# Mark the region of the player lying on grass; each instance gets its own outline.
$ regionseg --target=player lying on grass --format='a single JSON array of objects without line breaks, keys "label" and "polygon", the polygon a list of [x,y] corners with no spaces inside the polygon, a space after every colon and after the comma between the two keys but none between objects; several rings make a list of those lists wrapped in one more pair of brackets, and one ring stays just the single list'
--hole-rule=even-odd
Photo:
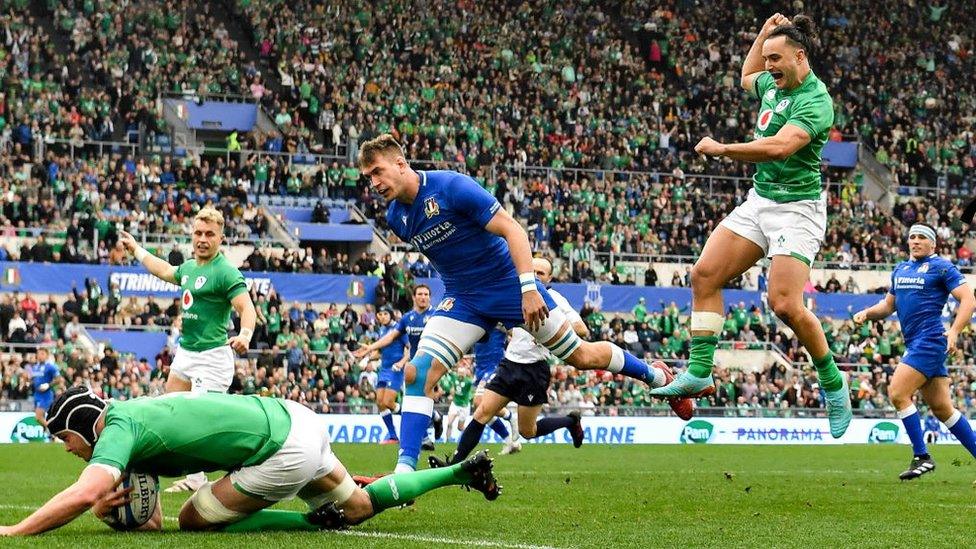
[{"label": "player lying on grass", "polygon": [[[541,437],[563,428],[568,429],[576,448],[582,446],[584,433],[579,412],[573,412],[565,416],[553,416],[537,420],[543,406],[548,400],[548,389],[550,382],[549,350],[543,345],[536,342],[530,334],[521,328],[513,328],[512,338],[497,369],[487,382],[485,393],[460,439],[455,454],[445,462],[434,456],[427,458],[431,467],[442,467],[462,461],[474,450],[480,440],[487,422],[512,401],[518,404],[518,432],[525,438]],[[587,337],[590,333],[579,315],[562,295],[549,287],[552,277],[552,265],[547,259],[533,258],[532,263],[535,276],[541,281],[557,305],[557,310],[563,313],[578,337]],[[693,416],[693,403],[688,399],[677,399],[669,401],[678,415],[686,420]],[[673,375],[663,363],[657,362],[651,365],[664,373],[666,381],[670,381]]]},{"label": "player lying on grass", "polygon": [[[211,393],[170,393],[159,397],[107,403],[85,388],[75,387],[62,394],[50,408],[47,419],[51,432],[65,443],[66,450],[89,462],[77,481],[18,524],[0,527],[0,535],[31,535],[58,528],[91,509],[101,518],[126,501],[126,493],[116,490],[121,475],[128,472],[175,476],[191,471],[230,471],[218,481],[206,484],[185,502],[179,514],[180,530],[223,530],[231,533],[270,530],[315,530],[357,524],[386,509],[402,505],[427,492],[443,486],[458,485],[481,491],[491,500],[499,493],[486,452],[452,468],[391,475],[360,489],[331,450],[328,434],[314,412],[295,402],[269,398]],[[265,509],[274,503],[298,496],[312,509],[309,513]],[[147,528],[161,528],[161,506],[157,503],[157,512]]]},{"label": "player lying on grass", "polygon": [[[956,266],[935,253],[937,236],[933,227],[923,224],[914,224],[909,231],[908,243],[911,259],[897,265],[892,274],[890,292],[878,303],[855,314],[853,320],[859,324],[872,320],[881,320],[897,312],[906,344],[906,352],[896,368],[888,389],[889,395],[912,443],[914,455],[907,470],[900,474],[901,480],[911,480],[934,470],[935,462],[928,453],[918,412],[913,400],[914,394],[919,390],[933,413],[976,458],[976,437],[967,419],[953,406],[946,359],[956,354],[958,334],[970,323],[976,304],[972,289]],[[946,331],[942,321],[942,312],[950,294],[960,302],[952,326]]]}]

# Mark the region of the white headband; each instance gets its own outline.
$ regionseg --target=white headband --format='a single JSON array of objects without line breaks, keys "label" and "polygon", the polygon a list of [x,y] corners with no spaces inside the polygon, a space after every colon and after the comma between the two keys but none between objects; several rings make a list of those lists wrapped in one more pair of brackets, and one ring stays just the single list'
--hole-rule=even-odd
[{"label": "white headband", "polygon": [[920,235],[925,237],[934,242],[936,241],[936,234],[934,230],[927,226],[919,224],[911,225],[909,232],[909,236],[914,235]]}]

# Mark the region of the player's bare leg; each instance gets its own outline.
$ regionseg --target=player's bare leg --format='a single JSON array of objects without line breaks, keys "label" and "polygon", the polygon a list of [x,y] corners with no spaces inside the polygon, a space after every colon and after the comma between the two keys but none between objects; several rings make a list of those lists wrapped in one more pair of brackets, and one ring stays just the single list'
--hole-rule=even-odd
[{"label": "player's bare leg", "polygon": [[821,325],[816,316],[803,303],[803,289],[809,277],[810,266],[805,262],[793,256],[777,255],[772,258],[769,274],[769,303],[778,318],[792,328],[800,342],[811,356],[818,373],[820,384],[824,391],[831,433],[834,438],[840,438],[846,431],[853,417],[849,391],[847,381],[836,366]]},{"label": "player's bare leg", "polygon": [[[542,343],[555,355],[579,370],[608,370],[614,373],[619,373],[642,380],[653,388],[665,386],[673,374],[664,363],[658,362],[649,365],[610,342],[605,341],[597,342],[584,341],[577,336],[568,321],[564,321],[553,337]],[[690,399],[681,397],[668,398],[669,405],[682,417],[690,418],[693,413],[694,406]],[[560,352],[561,349],[575,341],[576,343],[570,352]]]},{"label": "player's bare leg", "polygon": [[376,391],[376,400],[378,411],[388,430],[387,437],[381,444],[393,444],[398,443],[399,439],[393,425],[392,414],[396,412],[397,406],[397,398],[398,392],[394,390],[386,388],[381,388]]},{"label": "player's bare leg", "polygon": [[652,390],[650,394],[657,396],[695,396],[714,391],[711,371],[714,364],[714,354],[724,322],[724,303],[721,292],[728,281],[742,274],[765,256],[763,249],[754,242],[720,225],[711,233],[699,258],[691,271],[692,303],[691,332],[692,338],[688,369],[676,377],[674,381],[661,388]]}]

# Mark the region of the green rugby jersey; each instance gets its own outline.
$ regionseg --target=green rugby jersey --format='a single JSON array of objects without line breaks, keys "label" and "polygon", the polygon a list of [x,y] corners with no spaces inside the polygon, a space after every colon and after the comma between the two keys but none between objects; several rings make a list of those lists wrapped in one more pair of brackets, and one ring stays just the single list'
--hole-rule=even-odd
[{"label": "green rugby jersey", "polygon": [[90,463],[108,465],[118,469],[167,476],[178,476],[199,471],[231,470],[262,463],[281,448],[291,430],[291,417],[282,400],[264,397],[210,393],[179,392],[153,397],[145,397],[127,401],[111,402],[105,415],[105,426],[95,445]]},{"label": "green rugby jersey", "polygon": [[798,88],[791,90],[779,90],[769,72],[763,72],[756,78],[753,90],[757,99],[761,102],[754,135],[755,139],[774,136],[786,124],[794,125],[804,130],[812,140],[788,158],[781,160],[757,163],[757,170],[753,178],[755,191],[761,196],[777,202],[788,202],[819,199],[822,188],[822,181],[820,172],[823,148],[827,140],[834,116],[832,99],[822,81],[812,71]]},{"label": "green rugby jersey", "polygon": [[238,269],[231,264],[222,253],[218,253],[212,260],[203,265],[198,265],[195,259],[191,259],[178,266],[175,273],[175,278],[182,291],[181,299],[183,323],[181,335],[180,346],[190,351],[199,352],[205,351],[225,345],[227,341],[227,326],[232,307],[231,300],[247,290],[245,279]]},{"label": "green rugby jersey", "polygon": [[471,377],[459,377],[454,381],[453,388],[453,403],[461,408],[470,406],[473,398],[474,389]]}]

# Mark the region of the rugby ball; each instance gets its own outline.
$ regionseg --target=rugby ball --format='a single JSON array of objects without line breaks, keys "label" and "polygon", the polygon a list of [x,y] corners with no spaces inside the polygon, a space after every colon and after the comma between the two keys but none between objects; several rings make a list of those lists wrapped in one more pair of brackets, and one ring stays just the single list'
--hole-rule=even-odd
[{"label": "rugby ball", "polygon": [[159,488],[158,479],[155,475],[136,473],[130,473],[120,485],[120,489],[133,488],[129,495],[130,501],[118,507],[105,518],[105,522],[117,530],[135,530],[150,520],[155,512],[158,501]]}]

